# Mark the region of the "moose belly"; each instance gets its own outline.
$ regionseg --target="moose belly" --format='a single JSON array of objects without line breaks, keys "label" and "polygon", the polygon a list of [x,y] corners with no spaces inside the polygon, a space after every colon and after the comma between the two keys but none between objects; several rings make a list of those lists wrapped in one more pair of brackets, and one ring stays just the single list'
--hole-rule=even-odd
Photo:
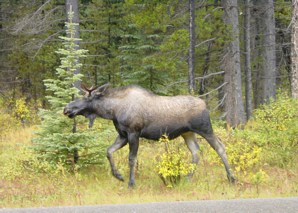
[{"label": "moose belly", "polygon": [[181,126],[181,124],[179,125],[170,125],[166,126],[152,125],[149,126],[144,128],[141,132],[140,136],[143,138],[149,139],[152,140],[159,140],[162,135],[166,135],[171,139],[173,139],[179,136],[184,133],[189,131],[189,130],[188,126]]}]

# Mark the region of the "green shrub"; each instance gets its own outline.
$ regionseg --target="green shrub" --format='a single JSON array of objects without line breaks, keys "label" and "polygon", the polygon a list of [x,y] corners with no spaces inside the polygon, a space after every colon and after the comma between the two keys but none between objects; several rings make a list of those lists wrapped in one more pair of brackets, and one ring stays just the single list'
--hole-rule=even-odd
[{"label": "green shrub", "polygon": [[14,112],[14,116],[24,125],[26,121],[28,121],[30,118],[30,111],[26,103],[24,98],[20,98],[15,101]]},{"label": "green shrub", "polygon": [[12,180],[26,176],[35,175],[39,173],[48,173],[53,172],[54,168],[48,162],[39,160],[36,155],[27,148],[21,146],[20,150],[15,150],[13,155],[10,153],[2,153],[1,156],[1,161],[5,161],[1,167],[0,172],[0,178],[3,179],[8,180]]},{"label": "green shrub", "polygon": [[162,136],[159,141],[160,142],[165,144],[165,150],[166,152],[161,155],[156,167],[157,171],[163,182],[167,187],[173,187],[179,183],[181,179],[181,177],[190,174],[194,172],[196,166],[197,165],[186,162],[187,156],[186,158],[186,153],[182,150],[174,146],[174,143],[170,142],[170,141],[167,136]]},{"label": "green shrub", "polygon": [[298,146],[298,100],[290,98],[285,94],[281,94],[277,97],[276,101],[272,101],[268,104],[262,105],[259,109],[255,110],[254,115],[251,126],[247,131],[254,131],[250,134],[255,136],[254,142],[263,148],[265,156],[263,156],[267,163],[281,167],[285,167],[292,166],[295,162],[297,154]]},{"label": "green shrub", "polygon": [[258,195],[259,193],[259,186],[261,183],[266,182],[266,181],[268,178],[268,176],[266,172],[261,169],[259,171],[254,174],[250,176],[252,184],[253,183],[256,187]]},{"label": "green shrub", "polygon": [[297,124],[298,112],[298,104],[297,100],[290,98],[285,95],[279,95],[276,101],[273,101],[268,104],[261,105],[254,113],[254,119],[258,121],[258,127],[263,131],[269,133],[278,131],[279,132],[285,132],[292,128],[291,127],[290,124]]},{"label": "green shrub", "polygon": [[[244,129],[230,129],[226,130],[221,123],[215,123],[215,130],[218,135],[226,144],[228,158],[236,174],[245,177],[246,174],[250,176],[252,180],[256,178],[251,177],[257,174],[263,174],[260,170],[264,165],[277,166],[282,168],[294,166],[297,161],[298,139],[298,101],[289,97],[285,94],[279,94],[276,100],[273,100],[267,104],[264,104],[254,111],[253,117],[246,125]],[[220,159],[217,157],[215,152],[210,152],[211,162],[220,163]]]},{"label": "green shrub", "polygon": [[259,171],[260,165],[260,154],[262,150],[262,148],[261,148],[256,145],[250,143],[250,141],[244,140],[239,140],[235,139],[232,143],[229,143],[226,147],[230,164],[234,169],[235,173],[238,178],[241,177],[245,177],[248,175],[252,175]]},{"label": "green shrub", "polygon": [[[228,160],[235,175],[238,181],[243,181],[250,182],[252,176],[259,172],[262,166],[261,162],[261,158],[262,148],[260,147],[249,139],[250,138],[245,130],[233,129],[226,130],[222,126],[214,125],[218,127],[215,128],[216,133],[223,142],[225,144]],[[200,147],[202,152],[203,156],[208,158],[208,163],[214,164],[219,166],[223,165],[221,160],[217,153],[208,145],[205,147],[203,143]],[[249,132],[250,136],[252,132]]]},{"label": "green shrub", "polygon": [[2,113],[0,110],[0,139],[6,135],[9,131],[17,129],[20,125],[18,121],[14,117],[7,113]]}]

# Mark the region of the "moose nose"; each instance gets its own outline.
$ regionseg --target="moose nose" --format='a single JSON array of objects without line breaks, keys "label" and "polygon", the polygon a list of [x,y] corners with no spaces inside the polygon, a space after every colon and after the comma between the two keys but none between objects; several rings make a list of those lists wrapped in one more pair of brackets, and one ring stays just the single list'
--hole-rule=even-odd
[{"label": "moose nose", "polygon": [[63,112],[65,116],[66,115],[69,114],[69,109],[66,107],[65,107]]}]

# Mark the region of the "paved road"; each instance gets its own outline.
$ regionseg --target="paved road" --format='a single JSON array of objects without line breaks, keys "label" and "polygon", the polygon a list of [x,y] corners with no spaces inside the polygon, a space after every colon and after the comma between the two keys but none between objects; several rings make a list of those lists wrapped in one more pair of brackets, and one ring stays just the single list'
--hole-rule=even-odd
[{"label": "paved road", "polygon": [[156,213],[154,212],[163,213],[182,213],[186,212],[215,213],[282,213],[298,213],[298,197],[291,198],[278,198],[256,199],[219,200],[192,201],[180,202],[168,202],[154,203],[132,204],[103,205],[91,206],[58,207],[44,208],[34,208],[12,209],[0,209],[0,213],[45,213],[118,213]]}]

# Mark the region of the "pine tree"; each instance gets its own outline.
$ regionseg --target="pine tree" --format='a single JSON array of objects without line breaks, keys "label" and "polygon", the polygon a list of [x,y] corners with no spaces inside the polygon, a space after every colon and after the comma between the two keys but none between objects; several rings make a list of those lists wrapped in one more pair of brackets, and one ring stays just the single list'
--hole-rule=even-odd
[{"label": "pine tree", "polygon": [[[46,160],[55,165],[59,163],[72,170],[75,168],[75,165],[81,166],[85,166],[91,163],[98,163],[101,158],[102,160],[104,155],[103,148],[105,147],[100,147],[96,139],[98,138],[92,130],[77,131],[76,126],[80,124],[80,121],[69,118],[63,115],[63,109],[67,103],[74,99],[74,97],[79,97],[79,90],[74,87],[75,82],[81,81],[82,74],[75,74],[76,69],[80,68],[83,65],[79,63],[79,59],[82,58],[87,51],[79,48],[75,41],[80,40],[75,37],[75,27],[77,24],[72,22],[73,12],[71,11],[68,13],[69,19],[66,23],[66,32],[67,36],[61,36],[64,48],[57,51],[57,53],[61,55],[61,64],[56,70],[57,79],[46,79],[44,82],[47,91],[52,94],[47,96],[46,97],[50,105],[49,109],[44,109],[40,110],[40,117],[42,121],[39,129],[33,141],[34,146],[33,148],[40,156],[44,160]],[[98,155],[102,152],[102,158]]]}]

